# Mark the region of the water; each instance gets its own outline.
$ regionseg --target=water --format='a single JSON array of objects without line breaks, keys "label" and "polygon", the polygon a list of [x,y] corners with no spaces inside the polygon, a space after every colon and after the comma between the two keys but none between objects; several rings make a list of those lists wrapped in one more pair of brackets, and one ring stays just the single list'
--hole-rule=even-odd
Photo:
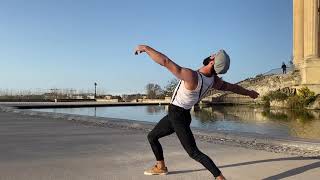
[{"label": "water", "polygon": [[[272,109],[254,108],[246,106],[214,106],[202,108],[198,111],[191,111],[192,119],[191,126],[205,129],[229,131],[240,133],[254,133],[277,137],[294,137],[307,139],[320,140],[320,111],[296,111],[281,109],[274,110]],[[38,111],[62,113],[114,118],[129,119],[141,121],[158,122],[161,118],[167,114],[168,106],[163,106],[154,105],[150,106],[135,106],[103,107],[75,108],[40,109],[32,109]]]}]

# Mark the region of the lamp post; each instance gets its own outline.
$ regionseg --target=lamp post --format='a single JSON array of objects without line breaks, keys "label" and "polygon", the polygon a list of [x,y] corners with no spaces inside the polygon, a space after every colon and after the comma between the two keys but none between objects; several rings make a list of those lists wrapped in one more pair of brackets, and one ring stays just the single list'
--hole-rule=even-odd
[{"label": "lamp post", "polygon": [[96,89],[97,83],[95,82],[94,84],[95,88],[95,92],[94,97],[96,100]]}]

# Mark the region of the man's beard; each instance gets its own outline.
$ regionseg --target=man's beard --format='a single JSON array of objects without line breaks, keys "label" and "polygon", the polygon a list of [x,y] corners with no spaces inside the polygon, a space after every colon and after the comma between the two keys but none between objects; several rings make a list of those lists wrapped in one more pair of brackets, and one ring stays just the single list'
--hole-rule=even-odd
[{"label": "man's beard", "polygon": [[[203,64],[204,66],[208,65],[210,61],[211,61],[210,56],[208,57],[203,60]],[[212,75],[217,75],[216,70],[215,72],[214,66],[212,66],[211,71],[210,71]]]},{"label": "man's beard", "polygon": [[215,70],[213,65],[211,69],[211,74],[213,75],[217,75],[216,71]]}]

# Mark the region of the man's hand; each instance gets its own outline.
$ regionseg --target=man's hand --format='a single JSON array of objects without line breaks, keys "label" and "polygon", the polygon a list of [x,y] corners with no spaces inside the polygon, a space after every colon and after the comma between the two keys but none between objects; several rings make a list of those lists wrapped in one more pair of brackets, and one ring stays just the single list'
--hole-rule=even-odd
[{"label": "man's hand", "polygon": [[147,46],[145,45],[138,45],[135,49],[135,55],[138,55],[140,53],[146,52],[146,50]]},{"label": "man's hand", "polygon": [[256,99],[259,95],[259,93],[253,90],[250,90],[248,94],[248,96],[249,96],[254,99]]}]

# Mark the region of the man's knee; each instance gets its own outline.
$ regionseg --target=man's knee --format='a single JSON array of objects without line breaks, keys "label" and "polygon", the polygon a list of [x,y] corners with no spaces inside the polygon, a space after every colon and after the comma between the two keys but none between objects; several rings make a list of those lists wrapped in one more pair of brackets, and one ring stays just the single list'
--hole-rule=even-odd
[{"label": "man's knee", "polygon": [[152,133],[152,131],[148,133],[147,137],[149,142],[154,142],[156,139],[155,135]]},{"label": "man's knee", "polygon": [[203,153],[196,148],[194,148],[187,151],[187,152],[190,158],[191,157],[193,159],[198,161],[199,160],[200,160]]}]

